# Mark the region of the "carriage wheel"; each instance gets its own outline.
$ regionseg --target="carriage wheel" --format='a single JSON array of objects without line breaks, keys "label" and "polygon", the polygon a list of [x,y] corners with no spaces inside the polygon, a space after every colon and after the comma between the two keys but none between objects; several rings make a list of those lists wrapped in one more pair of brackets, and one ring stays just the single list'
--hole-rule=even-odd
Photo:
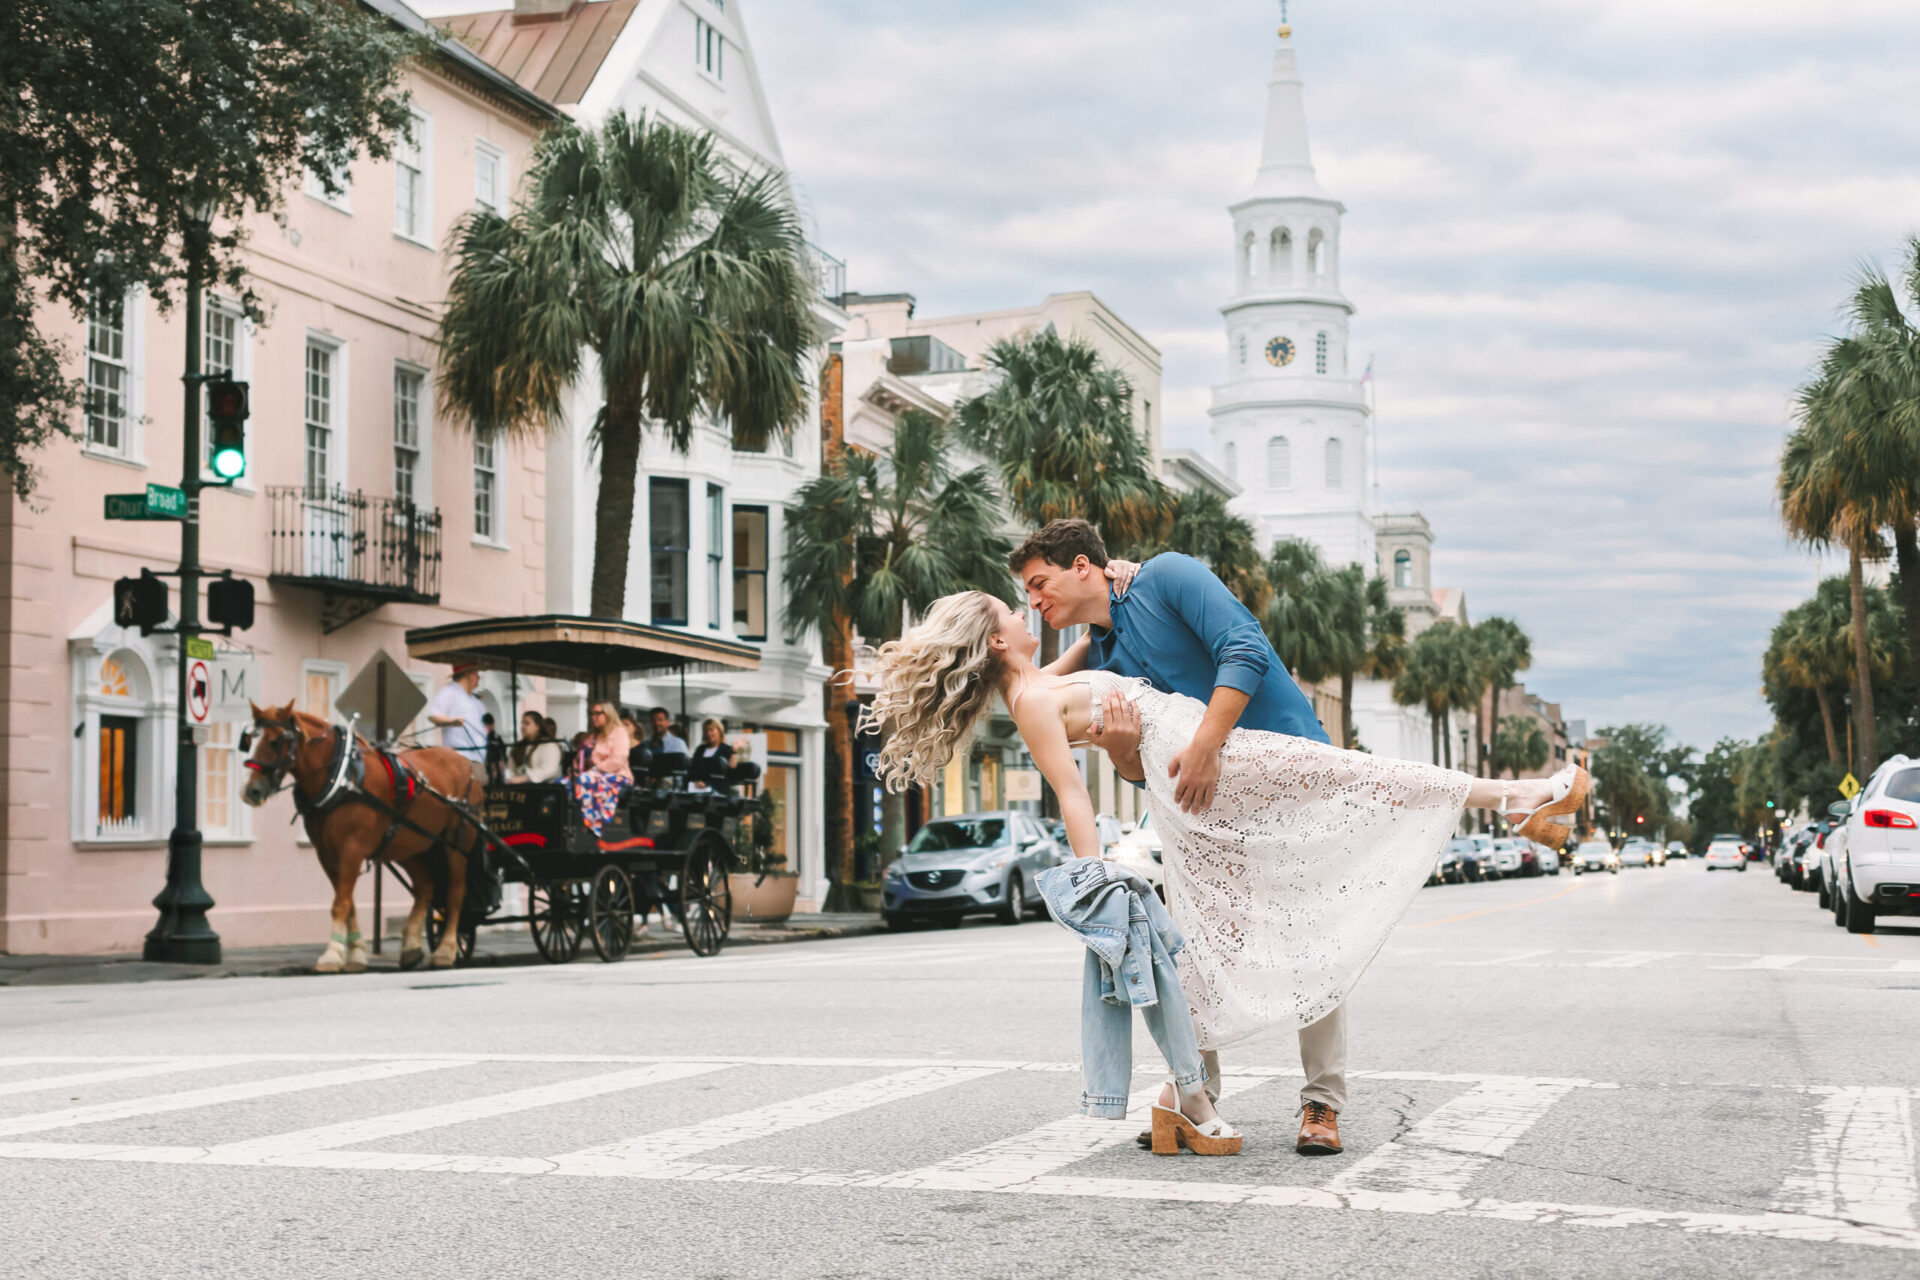
[{"label": "carriage wheel", "polygon": [[[446,912],[444,906],[434,905],[429,911],[426,922],[426,946],[429,953],[437,949],[446,932]],[[468,964],[472,957],[477,939],[477,925],[465,925],[458,930],[457,939],[456,967]]]},{"label": "carriage wheel", "polygon": [[613,962],[622,959],[630,949],[634,935],[634,899],[631,881],[620,868],[609,865],[601,868],[594,878],[588,901],[588,932],[595,952],[603,962]]},{"label": "carriage wheel", "polygon": [[686,869],[681,878],[681,913],[687,942],[697,956],[712,956],[719,952],[730,930],[731,916],[731,895],[725,860],[716,850],[713,842],[701,842],[690,851]]},{"label": "carriage wheel", "polygon": [[568,963],[578,954],[584,931],[577,894],[572,884],[565,881],[548,881],[529,884],[529,928],[534,943],[541,956],[550,963]]}]

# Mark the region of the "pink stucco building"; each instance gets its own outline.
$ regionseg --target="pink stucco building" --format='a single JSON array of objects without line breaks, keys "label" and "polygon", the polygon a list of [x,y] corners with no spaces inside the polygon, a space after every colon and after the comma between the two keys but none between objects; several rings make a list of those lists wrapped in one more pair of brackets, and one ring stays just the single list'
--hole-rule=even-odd
[{"label": "pink stucco building", "polygon": [[[287,194],[283,221],[254,220],[247,263],[269,319],[254,326],[218,294],[206,305],[205,363],[251,383],[250,463],[241,485],[202,498],[202,562],[254,581],[258,604],[256,625],[227,643],[258,655],[265,697],[323,714],[376,649],[395,655],[425,689],[446,679],[446,671],[406,661],[404,630],[476,615],[546,611],[544,447],[455,433],[434,409],[435,326],[448,275],[443,249],[455,220],[478,202],[504,207],[555,109],[458,46],[447,45],[408,73],[419,128],[392,160],[354,163],[346,195],[328,200],[316,182]],[[138,295],[99,302],[88,325],[50,308],[45,323],[67,340],[92,395],[77,438],[44,451],[44,480],[30,505],[0,497],[0,571],[7,651],[0,697],[0,952],[135,951],[156,917],[149,901],[163,883],[173,793],[176,641],[114,626],[109,602],[114,579],[178,564],[178,525],[105,521],[103,495],[180,482],[184,315]],[[228,946],[325,938],[328,887],[282,796],[258,812],[240,804],[239,724],[218,724],[199,751],[205,884],[217,902],[210,919]],[[506,689],[496,681],[480,690],[509,738]],[[382,0],[396,21],[426,29],[410,9]]]}]

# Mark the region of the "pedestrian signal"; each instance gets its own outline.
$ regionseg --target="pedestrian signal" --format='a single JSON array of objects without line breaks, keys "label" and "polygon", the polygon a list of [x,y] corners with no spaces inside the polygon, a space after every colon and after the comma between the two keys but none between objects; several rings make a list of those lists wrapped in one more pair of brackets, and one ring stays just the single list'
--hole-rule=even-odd
[{"label": "pedestrian signal", "polygon": [[246,630],[254,624],[254,592],[252,583],[246,579],[223,576],[209,581],[207,591],[207,615],[210,623],[230,630]]},{"label": "pedestrian signal", "polygon": [[159,578],[144,575],[134,578],[123,578],[116,581],[113,595],[115,624],[124,627],[138,627],[143,635],[149,635],[166,621],[168,606],[168,593],[165,583]]},{"label": "pedestrian signal", "polygon": [[246,467],[245,444],[245,424],[249,414],[248,383],[219,379],[207,383],[210,453],[209,468],[223,480],[235,480],[244,474]]}]

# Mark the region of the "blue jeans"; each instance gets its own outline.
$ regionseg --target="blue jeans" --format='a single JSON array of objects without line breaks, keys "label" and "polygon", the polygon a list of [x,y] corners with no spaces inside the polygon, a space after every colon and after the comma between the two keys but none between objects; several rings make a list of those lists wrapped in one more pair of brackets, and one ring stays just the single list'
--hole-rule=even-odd
[{"label": "blue jeans", "polygon": [[[1104,1120],[1125,1117],[1132,1079],[1132,1004],[1124,999],[1116,1003],[1102,997],[1103,969],[1099,957],[1090,949],[1085,954],[1082,1014],[1082,1057],[1085,1086],[1079,1113]],[[1147,1027],[1172,1072],[1177,1092],[1184,1097],[1200,1092],[1206,1079],[1188,1007],[1181,989],[1175,963],[1156,936],[1152,943],[1153,980],[1160,997],[1157,1002],[1139,1007]]]}]

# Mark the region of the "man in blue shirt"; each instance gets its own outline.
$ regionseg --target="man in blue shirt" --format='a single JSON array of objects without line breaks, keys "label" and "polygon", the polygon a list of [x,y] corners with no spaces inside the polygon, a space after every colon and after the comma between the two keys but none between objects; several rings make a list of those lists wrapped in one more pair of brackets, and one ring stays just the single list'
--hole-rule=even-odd
[{"label": "man in blue shirt", "polygon": [[[1169,764],[1177,802],[1185,812],[1202,812],[1211,804],[1219,777],[1219,751],[1235,725],[1330,742],[1330,738],[1251,613],[1203,562],[1170,552],[1152,557],[1126,584],[1124,563],[1110,561],[1099,533],[1083,520],[1058,520],[1031,535],[1008,559],[1031,604],[1055,630],[1082,624],[1089,630],[1049,669],[1057,674],[1092,668],[1145,679],[1157,689],[1186,695],[1208,705],[1192,743]],[[1304,1154],[1330,1154],[1340,1151],[1336,1115],[1345,1104],[1345,1006],[1298,1032],[1306,1081],[1302,1091],[1303,1124],[1296,1148]],[[1138,755],[1138,712],[1128,700],[1112,695],[1103,706],[1104,731],[1092,737],[1123,776],[1138,783],[1144,776]],[[1209,1092],[1217,1096],[1220,1074],[1216,1052],[1204,1054]]]}]

